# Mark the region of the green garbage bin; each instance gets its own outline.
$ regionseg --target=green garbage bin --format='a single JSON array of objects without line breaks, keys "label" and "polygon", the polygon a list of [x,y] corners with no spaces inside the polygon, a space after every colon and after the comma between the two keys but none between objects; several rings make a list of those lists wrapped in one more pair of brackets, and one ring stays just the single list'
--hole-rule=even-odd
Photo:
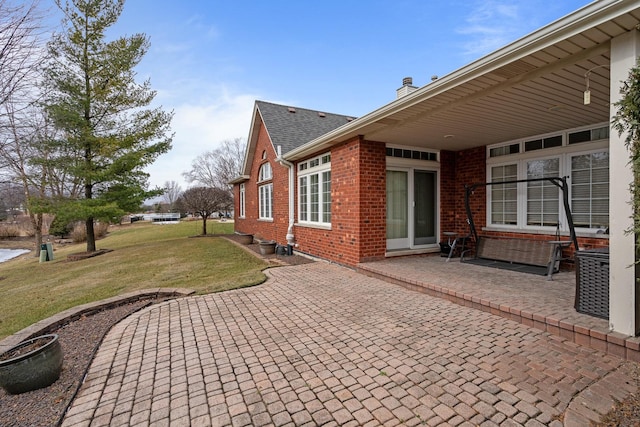
[{"label": "green garbage bin", "polygon": [[44,262],[53,260],[53,251],[52,244],[48,242],[49,243],[45,243],[41,244],[40,253],[40,262]]}]

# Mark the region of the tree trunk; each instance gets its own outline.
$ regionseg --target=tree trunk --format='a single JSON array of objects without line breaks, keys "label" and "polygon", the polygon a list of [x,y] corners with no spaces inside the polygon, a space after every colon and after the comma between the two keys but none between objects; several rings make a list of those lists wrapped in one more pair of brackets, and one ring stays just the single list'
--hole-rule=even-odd
[{"label": "tree trunk", "polygon": [[43,240],[42,235],[43,213],[33,214],[30,210],[29,214],[34,231],[35,243],[35,252],[34,257],[38,258],[40,254],[40,250]]},{"label": "tree trunk", "polygon": [[92,252],[96,251],[95,235],[94,230],[94,218],[91,217],[86,220],[86,224],[87,246],[87,252]]},{"label": "tree trunk", "polygon": [[202,235],[206,235],[207,233],[207,228],[206,224],[207,220],[207,216],[204,216],[203,214],[202,219],[203,217],[202,231]]}]

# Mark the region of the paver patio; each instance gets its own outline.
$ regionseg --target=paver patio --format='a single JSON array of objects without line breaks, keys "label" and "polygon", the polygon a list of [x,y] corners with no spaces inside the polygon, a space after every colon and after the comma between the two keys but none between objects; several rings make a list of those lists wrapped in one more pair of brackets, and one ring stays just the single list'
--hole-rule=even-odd
[{"label": "paver patio", "polygon": [[268,270],[269,280],[263,285],[229,292],[178,299],[150,307],[122,321],[106,337],[97,354],[85,383],[64,420],[63,426],[114,425],[257,425],[344,425],[348,426],[399,425],[527,425],[584,425],[608,411],[614,398],[621,399],[637,388],[631,374],[637,365],[498,316],[399,287],[339,266],[321,262]]}]

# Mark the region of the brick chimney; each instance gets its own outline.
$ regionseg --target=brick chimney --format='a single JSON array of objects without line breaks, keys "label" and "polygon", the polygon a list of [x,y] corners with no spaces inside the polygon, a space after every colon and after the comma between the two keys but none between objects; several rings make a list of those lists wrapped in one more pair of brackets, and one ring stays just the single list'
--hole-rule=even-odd
[{"label": "brick chimney", "polygon": [[412,77],[405,77],[402,82],[403,86],[401,88],[397,89],[397,99],[401,98],[418,89],[418,87],[414,86],[413,85]]}]

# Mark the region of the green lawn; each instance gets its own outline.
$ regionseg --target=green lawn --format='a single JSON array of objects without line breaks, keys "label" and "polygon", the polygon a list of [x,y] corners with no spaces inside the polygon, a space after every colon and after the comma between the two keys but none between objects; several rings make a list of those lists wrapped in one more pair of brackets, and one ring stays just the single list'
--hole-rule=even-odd
[{"label": "green lawn", "polygon": [[[86,244],[71,245],[63,247],[54,245],[54,261],[41,263],[35,258],[17,259],[0,264],[0,339],[42,319],[74,306],[103,299],[131,291],[150,288],[167,287],[191,288],[201,294],[254,285],[265,280],[262,270],[268,265],[225,239],[218,237],[196,237],[201,231],[201,221],[190,221],[174,225],[155,225],[148,223],[137,223],[119,227],[97,242],[98,249],[112,249],[113,252],[80,261],[70,262],[66,260],[68,254],[86,251]],[[233,224],[211,221],[206,225],[210,234],[233,233]]]}]

